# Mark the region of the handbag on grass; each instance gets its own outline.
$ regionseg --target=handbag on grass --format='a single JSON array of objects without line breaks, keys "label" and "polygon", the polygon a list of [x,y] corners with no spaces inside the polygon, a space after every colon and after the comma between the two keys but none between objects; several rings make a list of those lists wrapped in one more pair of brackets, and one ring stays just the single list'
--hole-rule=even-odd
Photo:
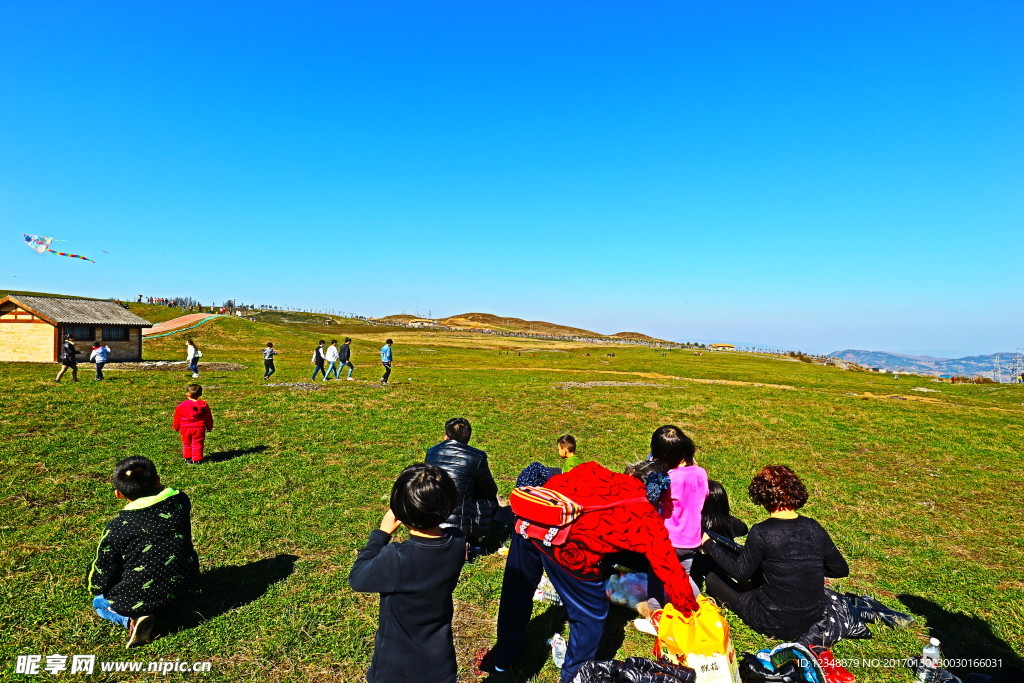
[{"label": "handbag on grass", "polygon": [[738,665],[727,622],[714,601],[703,594],[697,597],[698,609],[688,615],[684,615],[670,604],[665,606],[658,625],[658,634],[655,644],[654,655],[672,663],[683,664],[695,670],[697,683],[740,683]]}]

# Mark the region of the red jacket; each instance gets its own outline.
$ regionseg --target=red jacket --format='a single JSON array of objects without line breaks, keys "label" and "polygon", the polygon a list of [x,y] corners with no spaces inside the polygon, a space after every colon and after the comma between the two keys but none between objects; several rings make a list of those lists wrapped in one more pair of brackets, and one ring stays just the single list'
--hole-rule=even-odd
[{"label": "red jacket", "polygon": [[190,428],[203,427],[207,430],[212,430],[213,426],[212,413],[208,404],[201,399],[186,399],[177,406],[173,418],[173,429],[179,431],[183,428]]},{"label": "red jacket", "polygon": [[639,480],[629,475],[614,473],[593,462],[584,462],[565,473],[553,476],[543,486],[563,493],[583,507],[607,504],[612,501],[642,498],[643,502],[586,512],[573,523],[565,544],[558,546],[545,546],[539,541],[533,541],[537,548],[548,555],[569,573],[583,580],[598,580],[602,578],[598,564],[605,555],[624,550],[636,551],[646,555],[652,569],[663,582],[669,602],[683,613],[698,609],[686,574],[669,539],[663,520],[656,509],[645,499],[645,488]]}]

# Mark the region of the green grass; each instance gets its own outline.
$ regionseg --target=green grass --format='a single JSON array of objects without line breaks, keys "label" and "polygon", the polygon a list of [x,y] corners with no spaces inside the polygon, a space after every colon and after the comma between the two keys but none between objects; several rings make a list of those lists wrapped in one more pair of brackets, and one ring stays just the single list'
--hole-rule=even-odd
[{"label": "green grass", "polygon": [[[244,371],[201,373],[217,424],[207,443],[208,451],[234,457],[201,467],[184,468],[169,419],[189,380],[183,372],[132,371],[109,365],[107,383],[92,383],[90,366],[82,366],[82,384],[52,384],[56,366],[6,363],[4,411],[0,417],[0,573],[0,648],[5,674],[13,671],[16,654],[95,654],[99,660],[212,660],[211,681],[359,681],[371,654],[378,598],[350,591],[347,569],[383,513],[394,476],[440,439],[444,420],[462,414],[474,424],[474,445],[487,450],[502,494],[506,496],[519,469],[535,459],[556,465],[554,439],[568,431],[577,437],[582,455],[617,470],[645,455],[651,431],[665,422],[681,425],[698,442],[700,463],[730,491],[735,513],[751,524],[766,516],[744,499],[750,477],[764,464],[789,463],[805,480],[813,497],[805,511],[827,527],[853,568],[839,589],[872,594],[899,608],[902,595],[920,623],[904,632],[875,628],[875,639],[840,643],[838,657],[886,660],[919,653],[928,629],[942,640],[946,657],[992,657],[1020,667],[1024,641],[1024,531],[1020,503],[1023,386],[956,385],[854,372],[754,356],[600,346],[369,326],[356,320],[322,325],[323,315],[266,313],[256,322],[222,318],[190,331],[208,361],[242,363]],[[166,482],[192,497],[195,542],[204,569],[203,592],[194,607],[150,646],[130,652],[123,650],[124,634],[91,613],[83,580],[102,526],[119,508],[108,481],[114,462],[133,453],[153,458]],[[466,567],[457,591],[456,646],[466,681],[473,651],[492,642],[503,560],[489,555]],[[352,336],[357,382],[330,382],[314,390],[263,385],[261,349],[270,340],[281,351],[275,383],[307,382],[315,340]],[[505,680],[557,681],[557,672],[546,658],[544,640],[565,624],[561,609],[538,606],[522,667]],[[653,641],[631,629],[626,610],[613,610],[602,655],[648,655]],[[184,336],[173,335],[145,342],[146,359],[184,360]],[[380,387],[377,351],[385,335],[394,338],[396,366],[390,387]],[[906,670],[854,666],[861,682],[909,680]],[[770,645],[730,616],[737,651]],[[142,307],[135,311],[154,322],[166,307]]]}]

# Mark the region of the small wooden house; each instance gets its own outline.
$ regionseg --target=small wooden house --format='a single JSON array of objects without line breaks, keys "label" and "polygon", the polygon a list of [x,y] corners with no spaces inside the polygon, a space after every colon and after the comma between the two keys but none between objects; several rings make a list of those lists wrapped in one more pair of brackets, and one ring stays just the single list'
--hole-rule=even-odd
[{"label": "small wooden house", "polygon": [[714,343],[708,345],[708,349],[714,351],[735,351],[735,345],[727,343]]},{"label": "small wooden house", "polygon": [[142,329],[152,327],[151,323],[111,301],[16,295],[0,298],[0,361],[54,362],[58,360],[62,339],[69,334],[73,337],[79,361],[88,361],[93,341],[98,341],[111,348],[110,361],[140,361],[142,357]]}]

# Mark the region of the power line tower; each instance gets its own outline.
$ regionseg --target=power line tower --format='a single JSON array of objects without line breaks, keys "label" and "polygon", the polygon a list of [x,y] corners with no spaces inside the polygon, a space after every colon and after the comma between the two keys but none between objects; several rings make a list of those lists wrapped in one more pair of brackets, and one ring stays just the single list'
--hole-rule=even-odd
[{"label": "power line tower", "polygon": [[1024,354],[1022,354],[1021,348],[1018,347],[1013,358],[1012,365],[1012,377],[1011,381],[1015,383],[1021,381],[1021,375],[1024,374]]},{"label": "power line tower", "polygon": [[993,380],[999,383],[1002,383],[1002,370],[1000,356],[998,352],[993,356]]}]

